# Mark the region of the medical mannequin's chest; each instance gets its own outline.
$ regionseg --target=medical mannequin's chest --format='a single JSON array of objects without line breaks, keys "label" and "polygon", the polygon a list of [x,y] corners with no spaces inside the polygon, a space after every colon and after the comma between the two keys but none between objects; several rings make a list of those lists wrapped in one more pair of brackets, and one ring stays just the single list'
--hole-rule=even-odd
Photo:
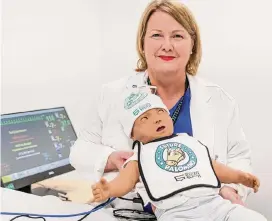
[{"label": "medical mannequin's chest", "polygon": [[171,137],[166,140],[161,140],[143,145],[138,149],[138,162],[141,180],[144,184],[148,194],[151,200],[156,201],[168,198],[178,193],[197,187],[206,187],[217,188],[220,184],[214,172],[209,154],[207,148],[195,139],[185,134]]}]

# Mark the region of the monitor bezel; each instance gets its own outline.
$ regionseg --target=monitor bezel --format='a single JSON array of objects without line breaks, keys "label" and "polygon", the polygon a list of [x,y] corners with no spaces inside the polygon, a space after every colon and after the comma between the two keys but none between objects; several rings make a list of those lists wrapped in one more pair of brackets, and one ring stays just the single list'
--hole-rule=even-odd
[{"label": "monitor bezel", "polygon": [[[66,165],[52,169],[26,177],[20,179],[5,183],[3,183],[2,178],[2,173],[1,176],[1,187],[6,188],[10,188],[10,187],[7,186],[11,183],[13,184],[15,188],[10,189],[18,190],[22,188],[26,187],[38,182],[66,173],[67,173],[72,171],[76,169],[69,163]],[[4,116],[16,114],[30,113],[33,112],[51,110],[61,108],[63,108],[67,116],[71,123],[70,125],[75,135],[76,139],[78,138],[70,117],[64,105],[59,107],[57,107],[40,109],[25,111],[11,113],[1,114],[1,117]]]}]

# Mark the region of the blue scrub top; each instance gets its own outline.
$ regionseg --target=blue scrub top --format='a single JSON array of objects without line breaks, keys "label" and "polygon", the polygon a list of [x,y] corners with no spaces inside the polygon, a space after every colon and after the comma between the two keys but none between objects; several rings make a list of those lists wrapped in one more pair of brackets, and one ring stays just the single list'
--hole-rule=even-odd
[{"label": "blue scrub top", "polygon": [[[191,120],[190,111],[190,106],[191,94],[190,87],[188,87],[183,98],[183,100],[180,113],[174,126],[174,133],[186,133],[190,136],[193,136]],[[172,117],[173,112],[175,111],[177,107],[179,102],[177,102],[175,106],[171,109],[170,110],[170,114]]]},{"label": "blue scrub top", "polygon": [[[174,133],[186,133],[190,136],[193,136],[192,126],[191,121],[190,110],[191,92],[190,87],[188,87],[184,95],[183,99],[180,113],[178,117],[174,126]],[[144,211],[149,213],[153,214],[152,208],[150,203],[144,207]],[[170,109],[170,114],[172,117],[172,115],[176,109],[179,103],[182,98],[176,103],[176,104],[174,107]]]}]

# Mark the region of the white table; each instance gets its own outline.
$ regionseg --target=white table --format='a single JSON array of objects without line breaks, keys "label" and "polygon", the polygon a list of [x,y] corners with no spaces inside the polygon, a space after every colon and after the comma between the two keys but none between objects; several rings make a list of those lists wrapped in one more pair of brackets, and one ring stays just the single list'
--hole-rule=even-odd
[{"label": "white table", "polygon": [[[79,213],[91,210],[93,207],[89,205],[62,201],[56,197],[52,196],[46,196],[42,197],[17,191],[1,188],[0,190],[2,203],[1,208],[1,212],[22,212],[26,213],[49,214],[70,214]],[[89,215],[84,221],[116,221],[117,219],[113,217],[111,209],[102,209]],[[77,220],[83,216],[77,216],[79,217],[59,218],[46,218],[47,221],[56,220],[73,221]],[[0,220],[6,221],[10,220],[13,216],[1,215]],[[17,221],[30,221],[35,219],[21,218]]]}]

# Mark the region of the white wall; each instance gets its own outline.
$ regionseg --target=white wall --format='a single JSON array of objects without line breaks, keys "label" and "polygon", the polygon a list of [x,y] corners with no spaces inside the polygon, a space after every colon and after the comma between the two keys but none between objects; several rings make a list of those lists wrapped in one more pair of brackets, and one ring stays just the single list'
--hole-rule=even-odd
[{"label": "white wall", "polygon": [[253,158],[253,167],[256,174],[261,178],[261,186],[260,190],[256,195],[252,195],[248,201],[248,206],[261,212],[272,221],[272,213],[271,209],[272,195],[271,189],[272,183],[272,163],[270,157],[272,155],[271,142],[272,108],[270,96],[272,93],[272,68],[271,64],[272,42],[272,32],[270,28],[272,19],[272,15],[270,11],[272,7],[272,2],[268,0],[250,1],[246,0],[234,1],[236,0],[220,1],[195,1],[191,0],[188,4],[196,16],[200,26],[202,35],[204,52],[203,61],[201,68],[201,73],[222,86],[237,99],[240,109],[241,120],[247,137],[252,144]]},{"label": "white wall", "polygon": [[[135,36],[141,12],[149,0],[141,0],[133,1],[121,0],[115,1],[107,0],[3,0],[4,47],[3,68],[3,89],[2,112],[9,112],[55,106],[65,105],[76,127],[81,127],[88,118],[86,112],[93,113],[91,102],[96,96],[102,82],[107,82],[131,73],[136,61],[135,42]],[[259,193],[251,196],[248,202],[248,206],[261,212],[272,220],[272,211],[268,209],[272,199],[271,188],[272,184],[272,170],[270,142],[272,119],[271,115],[272,111],[269,96],[272,92],[270,85],[272,81],[272,69],[270,65],[272,46],[272,32],[270,28],[272,2],[268,0],[255,1],[251,0],[186,0],[187,3],[196,16],[201,29],[204,53],[200,71],[201,75],[210,79],[224,88],[237,99],[240,107],[241,118],[246,134],[252,145],[253,155],[253,165],[256,173],[261,179],[261,188]]]},{"label": "white wall", "polygon": [[73,121],[82,123],[84,120],[83,114],[84,108],[79,108],[82,104],[91,102],[96,94],[96,91],[99,87],[100,77],[99,73],[101,50],[100,11],[100,1],[96,0],[4,0],[2,6],[3,16],[3,31],[2,84],[2,113],[15,112],[19,111],[60,106],[64,105],[67,109]]}]

